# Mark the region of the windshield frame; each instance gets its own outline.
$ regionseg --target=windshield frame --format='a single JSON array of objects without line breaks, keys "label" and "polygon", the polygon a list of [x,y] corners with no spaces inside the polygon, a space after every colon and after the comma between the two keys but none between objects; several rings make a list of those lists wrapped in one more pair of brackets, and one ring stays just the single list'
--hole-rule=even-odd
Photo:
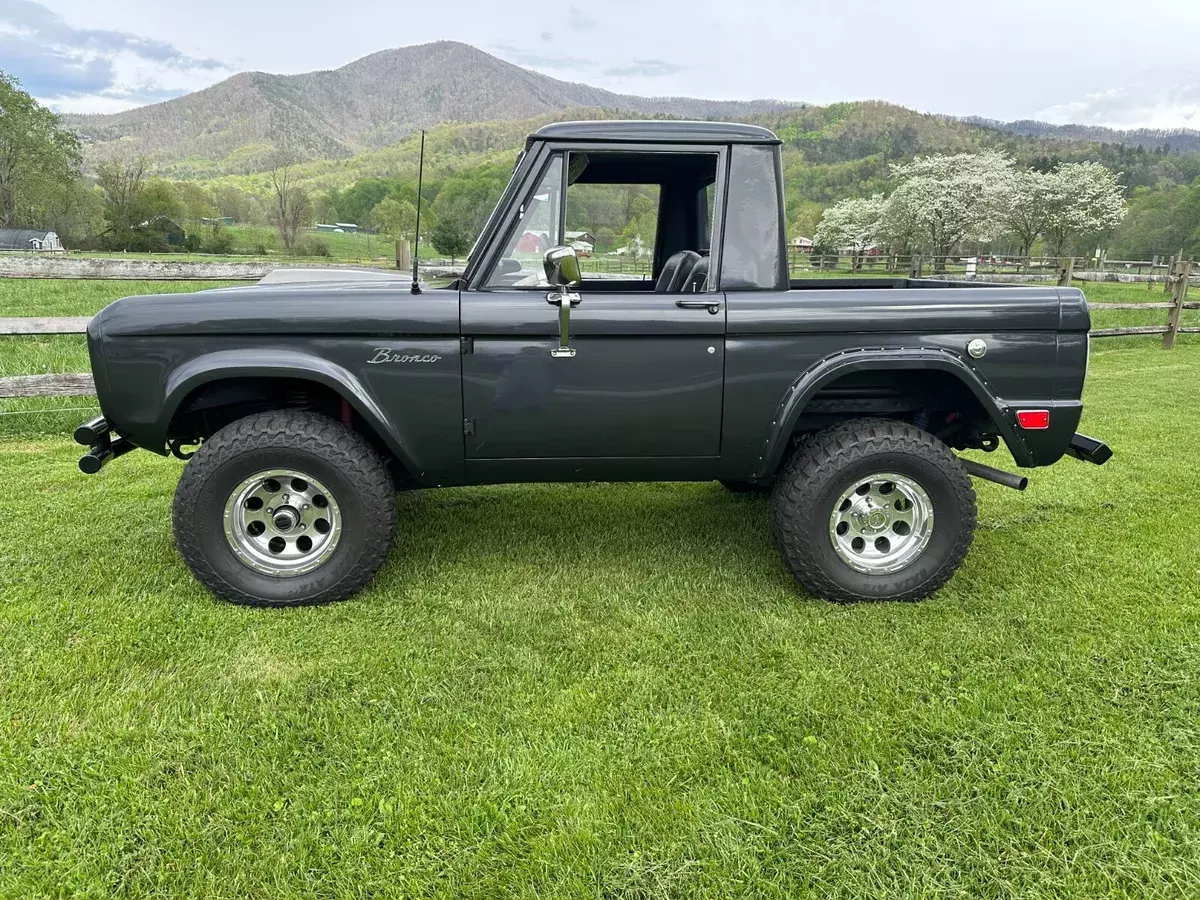
[{"label": "windshield frame", "polygon": [[477,254],[481,250],[485,250],[494,234],[499,228],[502,211],[508,207],[519,188],[530,167],[531,157],[538,155],[529,153],[531,148],[527,147],[519,151],[512,174],[505,188],[472,246],[462,278],[464,285],[469,284],[479,270],[481,262]]}]

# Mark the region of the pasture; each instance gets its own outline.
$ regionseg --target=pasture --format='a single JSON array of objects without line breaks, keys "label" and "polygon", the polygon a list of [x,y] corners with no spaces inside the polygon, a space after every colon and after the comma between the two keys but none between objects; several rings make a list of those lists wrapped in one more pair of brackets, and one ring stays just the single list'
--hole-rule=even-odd
[{"label": "pasture", "polygon": [[[270,612],[219,605],[194,583],[170,544],[169,506],[181,463],[135,452],[89,479],[75,469],[79,451],[61,430],[87,415],[17,416],[0,438],[0,833],[0,896],[206,896],[687,897],[1187,896],[1200,881],[1200,566],[1193,548],[1195,394],[1200,341],[1187,335],[1168,353],[1151,337],[1096,342],[1082,430],[1109,440],[1117,456],[1102,469],[1071,460],[1035,473],[1024,495],[979,481],[980,527],[964,568],[938,596],[921,604],[830,605],[800,594],[770,545],[764,498],[729,494],[715,484],[526,486],[427,491],[404,495],[394,549],[379,578],[357,599],[334,607]],[[83,315],[143,285],[0,283],[0,315]],[[86,369],[82,338],[0,338],[3,373]],[[1162,299],[1161,287],[1088,285],[1093,300]],[[1119,311],[1097,324],[1161,323],[1161,312]]]}]

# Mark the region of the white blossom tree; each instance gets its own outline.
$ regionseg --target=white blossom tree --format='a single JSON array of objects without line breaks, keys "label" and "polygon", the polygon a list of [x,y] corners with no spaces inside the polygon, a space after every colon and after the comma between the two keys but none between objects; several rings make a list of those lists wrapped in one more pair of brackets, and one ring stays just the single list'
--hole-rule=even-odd
[{"label": "white blossom tree", "polygon": [[1100,234],[1114,227],[1123,220],[1127,212],[1127,206],[1118,175],[1099,163],[1063,163],[1048,176],[1044,233],[1054,256],[1061,256],[1071,238]]},{"label": "white blossom tree", "polygon": [[850,249],[855,257],[855,269],[859,266],[859,259],[864,250],[878,238],[885,201],[882,195],[875,195],[870,198],[857,198],[842,200],[824,211],[814,236],[814,247],[838,250]]},{"label": "white blossom tree", "polygon": [[1005,229],[1018,237],[1021,242],[1022,256],[1028,257],[1036,240],[1045,232],[1050,220],[1052,188],[1052,175],[1034,170],[1015,171],[1013,178],[1013,188],[1008,199],[1005,220]]},{"label": "white blossom tree", "polygon": [[1013,190],[1014,172],[1012,160],[1001,152],[989,151],[977,154],[938,155],[916,159],[911,163],[895,167],[893,173],[899,182],[889,201],[885,218],[892,228],[910,233],[915,244],[933,254],[937,271],[944,271],[946,259],[963,242],[992,240],[1004,230],[1006,209]]}]

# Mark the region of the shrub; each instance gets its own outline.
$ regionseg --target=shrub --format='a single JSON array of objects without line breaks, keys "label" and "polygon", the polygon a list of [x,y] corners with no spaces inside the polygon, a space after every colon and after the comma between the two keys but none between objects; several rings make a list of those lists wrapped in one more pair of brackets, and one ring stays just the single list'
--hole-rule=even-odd
[{"label": "shrub", "polygon": [[234,248],[234,242],[233,235],[227,230],[218,228],[211,232],[203,244],[203,252],[216,255],[228,255],[232,253]]},{"label": "shrub", "polygon": [[298,256],[331,257],[331,250],[329,242],[323,238],[315,236],[307,236],[298,240],[295,244],[294,253]]}]

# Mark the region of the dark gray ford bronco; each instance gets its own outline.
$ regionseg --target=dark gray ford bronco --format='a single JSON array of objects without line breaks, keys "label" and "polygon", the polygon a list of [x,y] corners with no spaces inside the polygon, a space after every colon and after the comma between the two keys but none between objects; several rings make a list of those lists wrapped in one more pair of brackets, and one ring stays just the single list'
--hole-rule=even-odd
[{"label": "dark gray ford bronco", "polygon": [[[1018,467],[1050,466],[1065,454],[1099,464],[1112,455],[1106,445],[1077,433],[1088,357],[1089,312],[1080,290],[882,279],[788,281],[779,140],[762,128],[720,123],[606,121],[549,125],[531,136],[461,278],[445,288],[425,288],[396,273],[281,269],[254,286],[119,300],[94,317],[87,337],[102,417],[79,427],[75,438],[90,447],[80,466],[90,473],[137,446],[165,455],[199,443],[179,482],[172,514],[176,543],[195,575],[219,597],[239,603],[282,606],[344,599],[366,585],[385,558],[396,517],[396,489],[515,482],[634,480],[719,480],[732,490],[771,490],[770,525],[783,560],[805,588],[829,600],[921,599],[948,581],[969,548],[977,516],[970,475],[1024,488],[1025,478],[959,458],[953,450],[1008,448]],[[587,191],[608,185],[652,186],[658,203],[651,278],[607,277],[577,255],[565,230]]]}]

